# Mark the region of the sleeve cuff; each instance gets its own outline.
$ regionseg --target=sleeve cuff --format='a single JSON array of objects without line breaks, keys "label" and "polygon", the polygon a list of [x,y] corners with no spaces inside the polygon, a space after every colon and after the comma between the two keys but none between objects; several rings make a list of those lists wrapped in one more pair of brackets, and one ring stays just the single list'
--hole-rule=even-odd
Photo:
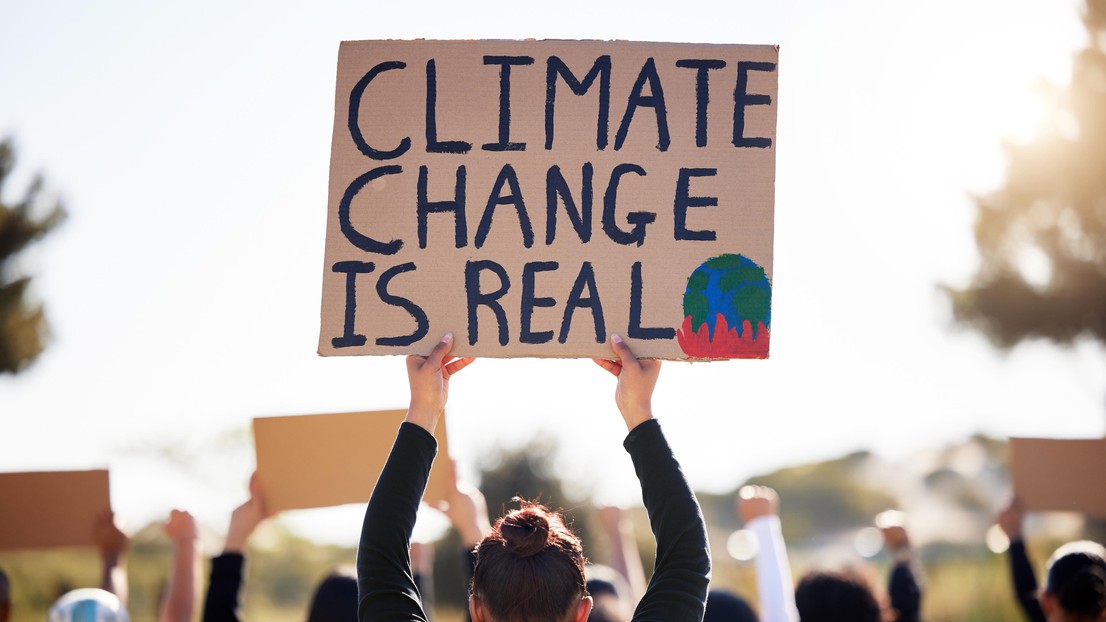
[{"label": "sleeve cuff", "polygon": [[627,435],[624,441],[623,445],[627,452],[633,452],[633,447],[642,443],[647,443],[661,435],[660,425],[658,419],[651,419],[634,427]]},{"label": "sleeve cuff", "polygon": [[405,421],[400,425],[399,436],[404,437],[409,437],[410,442],[414,442],[424,444],[435,453],[437,449],[437,441],[433,434],[432,434],[424,428],[414,423]]}]

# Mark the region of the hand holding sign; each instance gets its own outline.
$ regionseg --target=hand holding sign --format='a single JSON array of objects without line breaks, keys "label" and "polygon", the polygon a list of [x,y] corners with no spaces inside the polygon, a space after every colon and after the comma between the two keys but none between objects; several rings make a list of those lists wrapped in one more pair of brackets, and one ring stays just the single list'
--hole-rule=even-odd
[{"label": "hand holding sign", "polygon": [[265,504],[256,471],[250,478],[249,487],[250,496],[248,500],[239,506],[232,513],[223,553],[243,553],[248,543],[249,538],[260,523],[272,515]]},{"label": "hand holding sign", "polygon": [[618,334],[612,334],[610,339],[611,347],[619,357],[619,361],[600,359],[592,360],[618,378],[615,396],[616,404],[626,423],[628,430],[632,430],[638,425],[653,418],[651,407],[651,397],[660,373],[661,360],[652,359],[639,360],[628,346]]},{"label": "hand holding sign", "polygon": [[473,357],[461,358],[448,357],[453,345],[453,333],[447,333],[428,356],[411,355],[407,357],[407,366],[411,395],[411,399],[406,421],[414,423],[422,427],[432,434],[439,418],[443,414],[448,397],[449,378],[474,361]]},{"label": "hand holding sign", "polygon": [[1024,515],[1023,509],[1019,500],[1015,497],[1011,501],[1008,506],[1003,509],[996,518],[996,523],[1011,541],[1021,540],[1022,534],[1022,526]]}]

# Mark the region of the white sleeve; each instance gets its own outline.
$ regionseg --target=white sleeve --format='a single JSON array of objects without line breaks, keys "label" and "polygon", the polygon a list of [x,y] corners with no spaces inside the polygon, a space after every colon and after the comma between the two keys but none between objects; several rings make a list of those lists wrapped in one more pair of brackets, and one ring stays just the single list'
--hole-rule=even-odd
[{"label": "white sleeve", "polygon": [[759,616],[761,622],[799,622],[799,617],[795,602],[794,585],[781,528],[780,520],[775,514],[756,518],[748,523],[747,528],[756,535],[759,547],[755,560],[758,594],[760,607]]}]

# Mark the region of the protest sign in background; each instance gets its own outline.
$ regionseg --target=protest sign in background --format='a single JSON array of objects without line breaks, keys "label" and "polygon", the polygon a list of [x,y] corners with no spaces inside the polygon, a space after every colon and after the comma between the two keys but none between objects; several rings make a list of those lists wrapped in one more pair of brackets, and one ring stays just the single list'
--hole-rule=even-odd
[{"label": "protest sign in background", "polygon": [[0,473],[0,495],[4,510],[0,512],[0,550],[37,549],[58,547],[94,545],[95,520],[100,515],[111,510],[108,470]]},{"label": "protest sign in background", "polygon": [[1025,510],[1078,512],[1090,516],[1106,519],[1106,457],[1106,439],[1074,439],[1010,438],[1010,466],[1015,494]]},{"label": "protest sign in background", "polygon": [[641,356],[675,359],[766,358],[770,333],[778,50],[772,46],[580,41],[367,41],[342,43],[339,54],[330,178],[319,353],[325,355],[427,353],[447,330],[456,334],[455,354],[480,356],[609,357],[608,334],[623,334]]},{"label": "protest sign in background", "polygon": [[[404,410],[258,418],[253,421],[258,476],[268,509],[275,511],[324,507],[367,502],[389,454],[397,432],[406,415]],[[438,444],[438,451],[424,497],[428,503],[445,500],[450,489],[447,436],[444,417],[438,424],[435,434]]]}]

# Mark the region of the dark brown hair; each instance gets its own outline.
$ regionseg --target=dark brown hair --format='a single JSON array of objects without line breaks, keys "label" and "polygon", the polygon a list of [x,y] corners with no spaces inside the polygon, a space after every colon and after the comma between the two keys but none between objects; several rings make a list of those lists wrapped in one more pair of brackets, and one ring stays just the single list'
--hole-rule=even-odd
[{"label": "dark brown hair", "polygon": [[479,598],[497,622],[559,622],[581,598],[587,595],[584,568],[586,562],[580,541],[565,523],[563,517],[539,504],[515,498],[521,507],[500,518],[491,531],[476,548],[476,561],[471,589],[474,596]]}]

